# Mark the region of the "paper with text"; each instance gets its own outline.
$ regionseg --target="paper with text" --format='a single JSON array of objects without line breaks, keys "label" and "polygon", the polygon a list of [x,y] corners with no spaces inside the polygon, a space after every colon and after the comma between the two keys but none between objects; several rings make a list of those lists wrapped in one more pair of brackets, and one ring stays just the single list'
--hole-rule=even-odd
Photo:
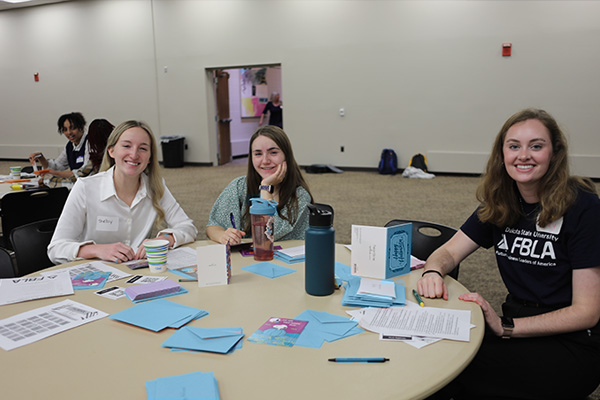
[{"label": "paper with text", "polygon": [[471,315],[470,310],[445,309],[429,307],[410,308],[404,307],[391,307],[389,308],[373,308],[365,309],[363,314],[359,321],[360,326],[370,331],[392,335],[421,336],[450,339],[460,341],[470,341]]},{"label": "paper with text", "polygon": [[65,274],[50,274],[45,276],[38,276],[18,278],[0,279],[0,305],[9,304],[43,298],[74,294],[74,292],[70,277]]},{"label": "paper with text", "polygon": [[77,302],[70,300],[65,300],[54,304],[29,311],[1,320],[0,321],[0,346],[5,350],[11,350],[37,341],[78,326],[106,317],[108,314],[101,311]]}]

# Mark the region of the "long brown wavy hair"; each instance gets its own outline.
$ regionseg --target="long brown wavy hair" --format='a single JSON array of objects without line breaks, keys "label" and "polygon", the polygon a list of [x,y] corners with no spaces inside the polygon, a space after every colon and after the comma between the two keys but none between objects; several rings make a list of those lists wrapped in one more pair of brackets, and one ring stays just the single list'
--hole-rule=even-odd
[{"label": "long brown wavy hair", "polygon": [[[297,187],[301,186],[310,194],[312,203],[313,197],[297,163],[294,157],[291,144],[288,137],[282,129],[276,126],[269,125],[256,129],[250,140],[247,175],[247,199],[254,197],[260,197],[260,192],[258,188],[262,180],[262,178],[253,166],[252,153],[252,145],[258,136],[264,136],[269,138],[274,141],[284,154],[287,165],[287,169],[285,177],[279,186],[279,203],[277,207],[278,213],[280,217],[294,224],[300,212],[298,208],[298,198],[296,192]],[[246,232],[251,232],[251,224],[249,216],[249,208],[246,203],[245,210],[242,217],[242,224]],[[288,216],[282,215],[281,211],[286,207]]]},{"label": "long brown wavy hair", "polygon": [[156,226],[160,226],[164,221],[165,213],[160,204],[160,202],[164,194],[163,180],[160,174],[160,169],[157,157],[157,147],[155,138],[149,125],[142,121],[131,120],[122,123],[114,129],[108,139],[100,171],[105,171],[109,169],[115,164],[115,160],[109,155],[108,150],[115,146],[122,134],[130,128],[139,127],[146,131],[149,135],[151,146],[151,155],[149,163],[144,172],[149,176],[149,191],[153,206],[157,214]]},{"label": "long brown wavy hair", "polygon": [[483,204],[477,213],[482,222],[489,222],[500,227],[510,226],[516,223],[525,214],[520,207],[520,196],[516,183],[509,175],[504,164],[503,147],[507,131],[515,124],[532,119],[538,120],[548,129],[552,148],[552,155],[547,172],[541,179],[538,186],[538,196],[540,205],[539,218],[538,222],[540,226],[545,226],[563,216],[568,209],[576,200],[578,188],[591,192],[596,194],[596,187],[590,179],[570,175],[568,155],[568,145],[565,136],[554,118],[544,110],[529,108],[520,111],[511,116],[504,124],[495,139],[485,172],[477,190],[477,199]]}]

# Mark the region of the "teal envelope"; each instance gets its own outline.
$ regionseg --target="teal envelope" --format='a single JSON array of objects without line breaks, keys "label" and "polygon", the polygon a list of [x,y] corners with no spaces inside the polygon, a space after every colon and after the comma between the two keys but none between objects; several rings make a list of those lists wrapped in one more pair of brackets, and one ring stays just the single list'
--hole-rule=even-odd
[{"label": "teal envelope", "polygon": [[269,262],[262,262],[243,267],[240,269],[250,272],[267,277],[272,279],[295,272],[296,270],[285,267]]},{"label": "teal envelope", "polygon": [[204,373],[200,371],[182,375],[158,378],[154,380],[145,382],[147,394],[147,399],[220,399],[218,384],[213,372]]},{"label": "teal envelope", "polygon": [[294,345],[299,346],[316,348],[320,348],[324,341],[330,342],[352,336],[356,334],[364,332],[363,328],[358,327],[358,323],[348,318],[324,312],[307,309],[293,319],[308,321],[308,323]]},{"label": "teal envelope", "polygon": [[244,337],[243,330],[241,327],[227,328],[209,328],[183,327],[170,336],[166,341],[162,343],[162,347],[218,353],[224,354],[234,350],[237,343]]},{"label": "teal envelope", "polygon": [[178,327],[192,320],[200,318],[208,314],[206,311],[196,308],[183,305],[162,299],[160,299],[138,304],[117,313],[110,315],[109,318],[134,325],[157,332],[168,327]]}]

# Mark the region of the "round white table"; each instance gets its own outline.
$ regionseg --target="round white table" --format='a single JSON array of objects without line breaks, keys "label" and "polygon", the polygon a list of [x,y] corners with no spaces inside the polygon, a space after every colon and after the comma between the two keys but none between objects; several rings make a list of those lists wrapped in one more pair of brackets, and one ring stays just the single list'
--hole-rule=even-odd
[{"label": "round white table", "polygon": [[[341,306],[343,288],[330,296],[316,297],[306,294],[304,287],[304,263],[289,264],[276,260],[272,261],[298,271],[272,280],[240,269],[254,262],[253,258],[232,252],[232,277],[229,285],[199,288],[195,282],[181,283],[190,293],[169,298],[168,300],[206,310],[211,314],[189,324],[193,326],[204,327],[242,326],[245,334],[243,348],[228,355],[208,353],[173,352],[160,346],[175,330],[169,328],[157,333],[106,318],[95,321],[11,351],[0,350],[0,368],[2,399],[146,399],[145,381],[198,371],[206,372],[213,371],[218,382],[222,400],[277,398],[300,399],[422,399],[442,387],[466,367],[476,353],[482,340],[484,329],[483,315],[477,304],[458,301],[457,296],[468,291],[458,282],[447,276],[450,300],[424,299],[427,306],[471,310],[472,329],[469,342],[443,340],[420,349],[398,342],[382,342],[375,333],[367,332],[330,343],[325,342],[320,349],[276,346],[252,343],[245,340],[270,317],[292,318],[309,308],[344,316],[349,308]],[[0,306],[0,319],[67,299],[73,300],[112,314],[134,305],[129,299],[110,300],[94,294],[92,290],[82,290],[73,295]],[[376,364],[354,363],[343,364],[328,362],[329,357],[390,357],[390,362]],[[350,251],[342,245],[336,245],[336,260],[350,266]],[[401,277],[405,281],[408,294],[416,285],[420,270]],[[132,271],[121,265],[120,269],[136,274],[151,275],[147,269]],[[300,241],[279,242],[284,247],[293,247],[304,243]],[[126,287],[125,279],[107,284]],[[203,241],[188,245],[194,247],[215,243]],[[166,273],[173,280],[177,281],[178,275]]]}]

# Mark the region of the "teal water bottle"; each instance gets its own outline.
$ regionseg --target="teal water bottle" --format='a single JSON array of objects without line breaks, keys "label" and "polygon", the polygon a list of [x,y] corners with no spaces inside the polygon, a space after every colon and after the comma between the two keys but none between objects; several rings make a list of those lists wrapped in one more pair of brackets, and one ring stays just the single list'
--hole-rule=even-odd
[{"label": "teal water bottle", "polygon": [[305,236],[305,289],[308,294],[316,296],[325,296],[333,293],[335,285],[335,231],[333,227],[333,207],[323,204],[309,204],[309,227],[306,231]]}]

